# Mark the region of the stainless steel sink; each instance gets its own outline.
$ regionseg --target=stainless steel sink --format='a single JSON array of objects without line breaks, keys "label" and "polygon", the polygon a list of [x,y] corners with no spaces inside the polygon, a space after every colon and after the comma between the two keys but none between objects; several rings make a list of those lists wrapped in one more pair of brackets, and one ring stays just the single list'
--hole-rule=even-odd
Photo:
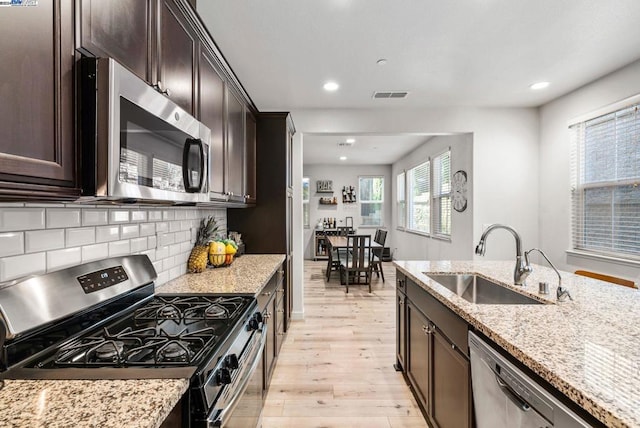
[{"label": "stainless steel sink", "polygon": [[534,299],[519,293],[479,276],[470,274],[425,274],[430,278],[439,284],[450,290],[471,303],[480,304],[544,304],[544,302]]}]

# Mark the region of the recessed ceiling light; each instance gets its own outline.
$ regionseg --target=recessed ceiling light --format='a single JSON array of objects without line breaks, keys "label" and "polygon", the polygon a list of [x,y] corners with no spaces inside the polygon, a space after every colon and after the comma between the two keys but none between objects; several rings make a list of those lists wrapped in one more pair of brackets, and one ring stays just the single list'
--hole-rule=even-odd
[{"label": "recessed ceiling light", "polygon": [[355,143],[355,139],[353,138],[347,138],[346,141],[346,143],[352,144]]},{"label": "recessed ceiling light", "polygon": [[345,156],[340,156],[339,160],[340,159],[342,161],[348,160],[347,159],[347,157]]},{"label": "recessed ceiling light", "polygon": [[326,91],[336,91],[339,87],[339,86],[336,82],[330,81],[331,82],[326,82],[323,87]]},{"label": "recessed ceiling light", "polygon": [[544,81],[542,82],[538,82],[531,85],[530,84],[530,89],[534,90],[538,90],[546,88],[551,84],[548,82]]},{"label": "recessed ceiling light", "polygon": [[381,66],[386,65],[388,61],[386,60],[388,59],[382,58],[377,60],[376,64]]}]

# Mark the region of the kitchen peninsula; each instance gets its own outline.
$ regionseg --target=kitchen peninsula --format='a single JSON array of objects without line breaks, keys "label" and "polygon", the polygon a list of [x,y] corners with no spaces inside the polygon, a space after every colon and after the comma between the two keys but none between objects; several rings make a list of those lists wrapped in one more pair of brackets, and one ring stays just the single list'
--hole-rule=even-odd
[{"label": "kitchen peninsula", "polygon": [[[516,359],[606,426],[617,427],[640,427],[640,376],[638,368],[640,356],[637,340],[640,335],[640,293],[636,290],[562,272],[562,284],[571,291],[573,301],[555,302],[555,291],[559,276],[550,268],[534,265],[534,270],[523,287],[512,286],[514,262],[470,261],[395,261],[399,276],[403,274],[468,323],[470,328],[483,334]],[[472,304],[425,275],[438,273],[472,273],[495,281],[503,285],[528,294],[549,304],[520,305]],[[548,282],[551,294],[543,296],[538,294],[538,285],[540,281]]]}]

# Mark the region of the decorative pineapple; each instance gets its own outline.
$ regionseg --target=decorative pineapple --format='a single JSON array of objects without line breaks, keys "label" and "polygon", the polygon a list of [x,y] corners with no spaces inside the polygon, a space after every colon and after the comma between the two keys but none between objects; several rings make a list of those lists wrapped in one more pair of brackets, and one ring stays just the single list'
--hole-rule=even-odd
[{"label": "decorative pineapple", "polygon": [[206,269],[209,252],[209,242],[213,239],[213,235],[219,230],[214,216],[210,216],[202,219],[198,231],[196,241],[188,260],[188,271],[194,273],[198,273],[202,272]]}]

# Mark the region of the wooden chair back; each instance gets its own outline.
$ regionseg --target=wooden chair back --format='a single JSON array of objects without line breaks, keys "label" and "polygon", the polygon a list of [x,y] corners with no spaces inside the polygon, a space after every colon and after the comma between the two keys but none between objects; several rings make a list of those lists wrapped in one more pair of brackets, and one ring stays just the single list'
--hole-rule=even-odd
[{"label": "wooden chair back", "polygon": [[575,274],[600,280],[632,288],[637,288],[633,281],[621,278],[589,271],[581,270],[576,270]]},{"label": "wooden chair back", "polygon": [[371,250],[371,235],[347,235],[347,246],[343,262],[341,254],[341,274],[345,282],[347,293],[349,288],[349,284],[369,284],[369,293],[371,290],[372,258],[373,254]]}]

